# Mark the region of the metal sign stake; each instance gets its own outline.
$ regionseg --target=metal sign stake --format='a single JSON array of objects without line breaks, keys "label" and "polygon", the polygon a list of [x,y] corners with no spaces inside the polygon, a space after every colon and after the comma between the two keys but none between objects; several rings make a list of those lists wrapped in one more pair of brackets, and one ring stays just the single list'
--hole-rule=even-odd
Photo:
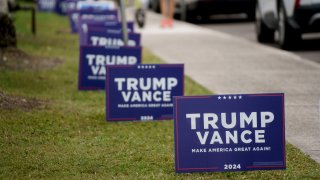
[{"label": "metal sign stake", "polygon": [[129,45],[128,44],[128,34],[127,23],[125,9],[124,0],[119,0],[120,7],[121,17],[122,28],[123,40],[125,46]]}]

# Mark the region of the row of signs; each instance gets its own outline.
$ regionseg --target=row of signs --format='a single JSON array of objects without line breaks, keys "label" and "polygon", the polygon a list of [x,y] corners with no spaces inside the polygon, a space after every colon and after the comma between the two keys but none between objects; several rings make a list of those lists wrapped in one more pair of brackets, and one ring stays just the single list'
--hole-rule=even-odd
[{"label": "row of signs", "polygon": [[116,9],[116,5],[115,2],[111,1],[102,1],[82,0],[37,0],[37,8],[39,11],[48,12],[54,12],[61,15],[67,15],[70,11],[79,10],[87,10],[91,9],[98,10],[105,10]]},{"label": "row of signs", "polygon": [[195,97],[183,96],[183,65],[179,64],[163,65],[145,64],[143,65],[114,65],[106,66],[106,80],[105,84],[106,94],[106,115],[107,121],[127,121],[140,120],[144,121],[170,119],[174,116],[175,168],[177,173],[233,171],[286,169],[285,142],[284,94],[260,94],[238,95],[196,96]]},{"label": "row of signs", "polygon": [[129,34],[128,46],[124,46],[122,38],[122,26],[118,19],[118,14],[117,10],[91,8],[82,10],[76,9],[69,11],[69,16],[71,32],[78,33],[80,41],[79,76],[78,86],[79,90],[106,90],[107,114],[107,121],[140,120],[149,120],[172,119],[173,96],[183,96],[183,65],[142,65],[142,57],[141,38],[140,34],[134,32],[134,22],[127,23]]},{"label": "row of signs", "polygon": [[79,71],[79,90],[105,90],[106,96],[106,120],[115,122],[141,120],[141,121],[174,119],[175,168],[177,173],[195,172],[237,171],[254,170],[286,169],[285,144],[284,94],[279,93],[273,94],[250,94],[244,95],[240,94],[207,96],[184,96],[184,64],[142,64],[140,34],[134,33],[133,22],[127,22],[130,31],[128,46],[124,46],[121,33],[122,29],[117,17],[117,10],[99,10],[88,9],[81,11],[69,11],[70,25],[72,32],[79,32],[80,46]]},{"label": "row of signs", "polygon": [[88,26],[85,32],[80,29],[80,34],[85,34],[82,43],[80,55],[79,90],[106,90],[106,121],[130,121],[139,120],[144,121],[174,119],[175,153],[175,168],[177,173],[196,172],[238,171],[255,170],[286,169],[285,151],[284,118],[284,94],[223,95],[217,96],[200,96],[192,97],[184,96],[184,66],[180,64],[142,64],[140,35],[134,33],[134,29],[128,24],[132,33],[128,35],[130,48],[122,46],[121,34],[116,32],[117,27],[120,32],[122,27],[118,24],[113,33],[108,32],[108,28],[101,30],[95,25]]},{"label": "row of signs", "polygon": [[80,54],[79,75],[79,90],[106,90],[107,116],[107,121],[140,120],[152,120],[173,119],[173,102],[172,98],[175,96],[182,96],[184,88],[184,66],[181,64],[141,64],[141,48],[135,47],[107,47],[82,46]]}]

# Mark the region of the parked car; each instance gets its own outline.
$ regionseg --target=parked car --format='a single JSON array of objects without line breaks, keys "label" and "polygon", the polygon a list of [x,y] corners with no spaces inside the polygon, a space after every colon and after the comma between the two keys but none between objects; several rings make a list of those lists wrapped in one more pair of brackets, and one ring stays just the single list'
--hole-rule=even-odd
[{"label": "parked car", "polygon": [[303,33],[320,32],[320,0],[257,0],[256,9],[256,19],[255,23],[257,40],[260,42],[270,42],[274,41],[275,33],[276,31],[279,35],[279,39],[278,43],[282,49],[292,49],[298,44],[301,39]]},{"label": "parked car", "polygon": [[[179,15],[181,14],[185,14],[187,20],[192,20],[196,18],[198,16],[202,16],[203,18],[207,18],[211,15],[216,14],[229,14],[246,13],[250,19],[254,20],[255,14],[254,16],[255,10],[255,1],[257,0],[175,0],[176,6],[176,11],[175,13]],[[150,0],[150,3],[151,9],[157,12],[160,12],[160,0]],[[183,8],[183,4],[185,4],[185,8]]]}]

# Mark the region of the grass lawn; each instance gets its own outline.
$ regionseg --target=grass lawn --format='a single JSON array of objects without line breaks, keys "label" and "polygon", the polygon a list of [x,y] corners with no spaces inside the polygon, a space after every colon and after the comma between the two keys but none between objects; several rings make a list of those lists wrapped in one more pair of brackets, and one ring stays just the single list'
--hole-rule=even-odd
[{"label": "grass lawn", "polygon": [[[209,173],[175,174],[174,166],[173,121],[135,122],[109,123],[105,122],[105,96],[103,91],[97,91],[81,92],[77,90],[78,54],[79,56],[78,36],[69,34],[69,26],[67,18],[47,13],[37,13],[37,36],[32,36],[30,29],[30,14],[26,12],[19,12],[14,15],[17,31],[19,48],[33,55],[51,57],[58,57],[64,62],[52,69],[42,70],[0,70],[0,92],[26,98],[35,98],[42,101],[44,106],[27,110],[22,108],[6,109],[0,108],[0,179],[33,179],[37,178],[68,179],[107,179],[111,178],[132,179],[228,179],[319,179],[320,175],[320,165],[291,145],[287,143],[287,170],[279,171],[259,171],[228,173]],[[211,93],[187,77],[185,83],[185,95],[202,95]],[[143,50],[143,63],[163,63],[148,50]]]}]

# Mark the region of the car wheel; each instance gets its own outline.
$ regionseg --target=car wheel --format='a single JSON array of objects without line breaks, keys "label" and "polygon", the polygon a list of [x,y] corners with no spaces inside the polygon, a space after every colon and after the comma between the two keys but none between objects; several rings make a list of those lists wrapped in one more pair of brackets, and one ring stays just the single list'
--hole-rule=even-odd
[{"label": "car wheel", "polygon": [[[190,11],[186,9],[188,8],[184,9],[184,12],[181,12],[180,15],[180,19],[186,21],[186,22],[195,23],[197,22],[197,16],[198,16],[196,12],[197,11]],[[183,14],[185,15],[182,15]]]},{"label": "car wheel", "polygon": [[275,30],[268,28],[266,24],[264,23],[262,19],[262,15],[260,9],[259,10],[259,6],[257,3],[256,8],[255,19],[255,23],[256,37],[258,41],[263,43],[264,42],[273,42],[274,40],[274,38]]},{"label": "car wheel", "polygon": [[288,22],[286,16],[285,11],[284,13],[284,8],[281,6],[279,9],[278,31],[279,35],[279,40],[278,42],[281,48],[284,49],[289,50],[295,48],[301,39],[301,33],[297,30],[292,28]]}]

